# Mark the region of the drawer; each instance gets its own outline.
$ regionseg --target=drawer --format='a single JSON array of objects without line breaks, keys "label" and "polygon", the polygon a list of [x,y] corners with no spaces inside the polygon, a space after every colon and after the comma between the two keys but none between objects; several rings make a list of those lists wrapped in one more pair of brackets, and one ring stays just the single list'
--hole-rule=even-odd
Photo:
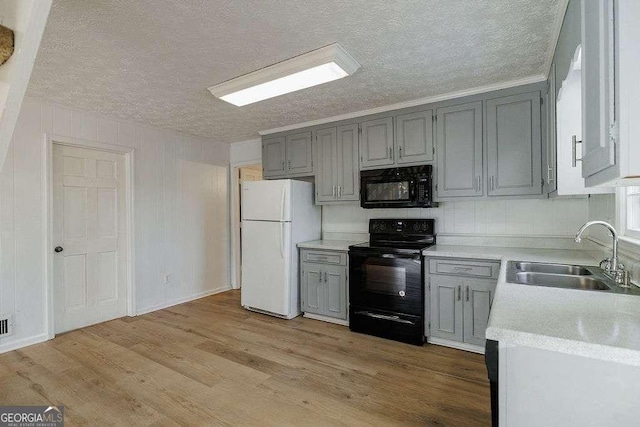
[{"label": "drawer", "polygon": [[338,265],[342,265],[346,266],[347,262],[347,254],[343,252],[331,251],[324,251],[306,250],[302,250],[302,261],[307,262],[327,264]]},{"label": "drawer", "polygon": [[471,260],[445,259],[431,259],[429,262],[429,270],[430,274],[434,274],[451,275],[490,278],[497,279],[500,268],[500,262],[481,261]]}]

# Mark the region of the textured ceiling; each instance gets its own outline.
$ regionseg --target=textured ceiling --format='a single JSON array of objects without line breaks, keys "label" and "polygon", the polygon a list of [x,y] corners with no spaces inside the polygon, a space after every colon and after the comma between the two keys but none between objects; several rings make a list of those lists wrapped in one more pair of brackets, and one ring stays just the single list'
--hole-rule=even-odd
[{"label": "textured ceiling", "polygon": [[[554,24],[560,12],[558,0],[258,0],[55,0],[52,8],[28,89],[28,95],[72,106],[173,129],[219,141],[232,142],[255,138],[258,131],[445,93],[542,74],[553,43]],[[237,107],[212,97],[206,87],[334,42],[339,42],[363,67],[351,77],[243,107]]]}]

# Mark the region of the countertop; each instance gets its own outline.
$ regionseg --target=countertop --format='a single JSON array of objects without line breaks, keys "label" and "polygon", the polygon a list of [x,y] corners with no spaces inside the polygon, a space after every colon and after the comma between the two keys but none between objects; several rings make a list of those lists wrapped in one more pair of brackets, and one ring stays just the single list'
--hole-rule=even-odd
[{"label": "countertop", "polygon": [[297,247],[299,248],[314,249],[325,250],[344,251],[348,251],[349,246],[364,242],[362,241],[357,241],[335,240],[317,240],[315,241],[310,241],[306,242],[298,243]]},{"label": "countertop", "polygon": [[598,261],[586,251],[461,246],[441,246],[437,245],[424,251],[424,256],[450,257],[501,260],[502,264],[486,333],[486,337],[504,344],[537,348],[636,366],[640,366],[640,296],[624,295],[592,291],[552,288],[511,283],[506,282],[506,270],[507,260],[564,263],[583,265],[597,265]]}]

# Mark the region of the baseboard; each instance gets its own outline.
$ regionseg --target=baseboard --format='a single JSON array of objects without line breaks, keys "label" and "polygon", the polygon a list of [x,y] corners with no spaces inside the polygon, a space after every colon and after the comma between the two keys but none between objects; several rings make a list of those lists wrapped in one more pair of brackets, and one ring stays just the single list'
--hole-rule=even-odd
[{"label": "baseboard", "polygon": [[435,337],[427,337],[427,342],[431,344],[439,345],[453,348],[457,349],[476,353],[483,354],[485,353],[485,349],[483,347],[475,345],[453,341],[439,338]]},{"label": "baseboard", "polygon": [[34,336],[23,338],[0,345],[0,354],[18,349],[47,341],[50,339],[46,333],[45,333]]},{"label": "baseboard", "polygon": [[226,285],[228,286],[221,287],[211,290],[166,302],[158,304],[148,307],[136,310],[136,316],[146,314],[155,311],[171,307],[177,305],[195,300],[216,294],[227,291],[232,289],[232,285]]},{"label": "baseboard", "polygon": [[344,326],[348,326],[349,324],[347,320],[342,319],[338,319],[316,314],[310,313],[305,313],[304,312],[303,317],[315,320],[323,321],[325,322],[332,323]]}]

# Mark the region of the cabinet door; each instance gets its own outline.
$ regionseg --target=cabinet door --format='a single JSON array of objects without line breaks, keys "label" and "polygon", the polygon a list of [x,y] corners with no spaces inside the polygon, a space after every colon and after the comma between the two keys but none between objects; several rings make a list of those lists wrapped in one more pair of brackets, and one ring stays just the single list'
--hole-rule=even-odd
[{"label": "cabinet door", "polygon": [[540,117],[541,111],[540,92],[534,92],[487,100],[487,144],[488,162],[487,167],[489,183],[488,195],[492,196],[507,195],[528,195],[541,194],[542,190],[541,171],[541,130]]},{"label": "cabinet door", "polygon": [[444,108],[437,109],[437,145],[438,149],[437,168],[437,193],[439,197],[478,196],[483,195],[482,170],[483,161],[482,156],[482,102],[475,102]]},{"label": "cabinet door", "polygon": [[413,163],[429,162],[433,160],[433,110],[427,110],[416,113],[406,114],[396,117],[396,163],[400,164]]},{"label": "cabinet door", "polygon": [[313,173],[312,139],[311,132],[304,132],[296,134],[288,135],[286,141],[287,175],[309,175]]},{"label": "cabinet door", "polygon": [[582,147],[582,177],[587,178],[615,164],[615,145],[609,133],[611,124],[615,123],[614,110],[614,99],[615,91],[613,67],[613,0],[582,0],[582,20],[581,24],[582,36]]},{"label": "cabinet door", "polygon": [[484,346],[485,342],[485,334],[487,326],[492,302],[495,290],[496,283],[489,281],[465,279],[464,284],[464,342],[470,344]]},{"label": "cabinet door", "polygon": [[302,267],[301,294],[301,301],[302,311],[317,314],[323,314],[323,308],[324,291],[322,269],[320,265],[308,263],[303,263]]},{"label": "cabinet door", "polygon": [[395,137],[396,145],[396,163],[401,164],[415,163],[432,161],[434,157],[433,132],[433,109],[420,112],[413,113],[397,116],[395,119],[395,126],[396,132]]},{"label": "cabinet door", "polygon": [[262,140],[262,153],[263,177],[267,178],[272,177],[281,177],[286,174],[285,165],[285,136],[272,138]]},{"label": "cabinet door", "polygon": [[394,164],[393,135],[393,121],[392,117],[368,121],[361,123],[360,153],[361,157],[361,168],[369,168],[392,165]]},{"label": "cabinet door", "polygon": [[316,131],[316,178],[315,182],[316,196],[316,203],[334,201],[337,195],[336,182],[338,175],[338,165],[336,161],[336,127]]},{"label": "cabinet door", "polygon": [[347,296],[346,285],[346,268],[340,267],[325,266],[323,270],[325,289],[324,309],[323,314],[335,318],[346,319],[347,315],[347,304],[346,300]]},{"label": "cabinet door", "polygon": [[542,147],[546,147],[543,158],[545,163],[542,171],[545,182],[545,192],[550,193],[557,190],[557,140],[556,87],[555,63],[551,64],[550,75],[548,80],[549,88],[547,96],[545,97],[546,127],[546,142]]},{"label": "cabinet door", "polygon": [[431,276],[430,280],[431,286],[431,336],[457,341],[463,341],[463,312],[462,293],[464,285],[464,279],[444,276]]},{"label": "cabinet door", "polygon": [[335,161],[338,165],[337,170],[337,180],[339,201],[358,201],[360,198],[360,184],[358,154],[358,124],[348,125],[337,127],[337,156]]}]

